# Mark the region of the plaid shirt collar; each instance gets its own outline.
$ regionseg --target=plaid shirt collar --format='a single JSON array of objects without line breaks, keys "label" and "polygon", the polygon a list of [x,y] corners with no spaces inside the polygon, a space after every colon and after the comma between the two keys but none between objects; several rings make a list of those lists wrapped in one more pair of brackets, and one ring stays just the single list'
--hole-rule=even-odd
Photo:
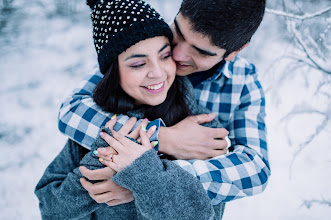
[{"label": "plaid shirt collar", "polygon": [[[228,78],[232,78],[233,74],[231,70],[233,65],[233,63],[234,61],[224,61],[226,62],[222,65],[223,62],[220,63],[220,65],[214,75],[212,75],[211,80],[216,80],[218,79],[223,75]],[[235,60],[237,58],[233,59]]]}]

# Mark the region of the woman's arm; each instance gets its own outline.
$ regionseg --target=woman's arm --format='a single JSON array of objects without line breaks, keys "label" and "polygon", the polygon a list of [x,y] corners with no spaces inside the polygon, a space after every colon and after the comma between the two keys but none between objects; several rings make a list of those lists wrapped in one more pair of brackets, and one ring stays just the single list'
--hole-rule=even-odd
[{"label": "woman's arm", "polygon": [[74,142],[69,140],[63,149],[59,154],[46,169],[35,189],[35,193],[39,200],[39,206],[41,213],[43,219],[78,219],[89,215],[103,205],[106,206],[105,204],[99,204],[95,202],[81,185],[79,180],[81,176],[78,169],[80,159],[79,156],[79,151],[84,148]]}]

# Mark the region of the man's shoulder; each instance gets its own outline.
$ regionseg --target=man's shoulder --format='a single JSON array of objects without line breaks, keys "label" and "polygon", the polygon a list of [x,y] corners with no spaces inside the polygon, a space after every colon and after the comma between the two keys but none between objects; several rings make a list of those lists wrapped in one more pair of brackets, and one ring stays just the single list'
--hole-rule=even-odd
[{"label": "man's shoulder", "polygon": [[228,70],[232,73],[233,76],[244,75],[256,74],[256,69],[254,64],[246,59],[242,57],[237,55],[232,61],[227,62],[228,65],[227,66]]}]

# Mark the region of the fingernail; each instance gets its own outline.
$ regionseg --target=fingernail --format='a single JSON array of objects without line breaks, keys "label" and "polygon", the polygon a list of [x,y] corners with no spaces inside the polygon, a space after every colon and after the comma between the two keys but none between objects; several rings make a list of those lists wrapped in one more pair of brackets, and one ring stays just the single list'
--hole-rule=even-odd
[{"label": "fingernail", "polygon": [[98,155],[98,151],[96,150],[94,150],[93,153],[94,155]]},{"label": "fingernail", "polygon": [[150,120],[147,118],[143,119],[148,122]]},{"label": "fingernail", "polygon": [[152,144],[154,147],[160,142],[157,141],[153,141]]},{"label": "fingernail", "polygon": [[98,161],[103,162],[103,159],[101,158],[98,159],[100,160]]},{"label": "fingernail", "polygon": [[116,118],[117,115],[115,113],[111,118],[111,120],[115,118]]},{"label": "fingernail", "polygon": [[99,148],[99,151],[104,152],[106,151],[106,149],[102,147],[103,148]]},{"label": "fingernail", "polygon": [[156,125],[153,125],[151,128],[152,131],[155,131],[156,129]]},{"label": "fingernail", "polygon": [[103,136],[104,134],[104,132],[100,132],[100,136]]},{"label": "fingernail", "polygon": [[146,132],[146,127],[143,125],[141,126],[142,130]]}]

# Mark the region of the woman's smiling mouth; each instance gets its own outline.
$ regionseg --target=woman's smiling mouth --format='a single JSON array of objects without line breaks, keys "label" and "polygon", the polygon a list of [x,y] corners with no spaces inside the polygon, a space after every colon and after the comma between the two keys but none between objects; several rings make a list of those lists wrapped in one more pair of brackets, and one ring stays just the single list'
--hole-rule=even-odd
[{"label": "woman's smiling mouth", "polygon": [[165,82],[160,82],[162,83],[146,86],[142,87],[144,88],[148,91],[152,93],[157,93],[161,92],[164,88],[164,86]]}]

